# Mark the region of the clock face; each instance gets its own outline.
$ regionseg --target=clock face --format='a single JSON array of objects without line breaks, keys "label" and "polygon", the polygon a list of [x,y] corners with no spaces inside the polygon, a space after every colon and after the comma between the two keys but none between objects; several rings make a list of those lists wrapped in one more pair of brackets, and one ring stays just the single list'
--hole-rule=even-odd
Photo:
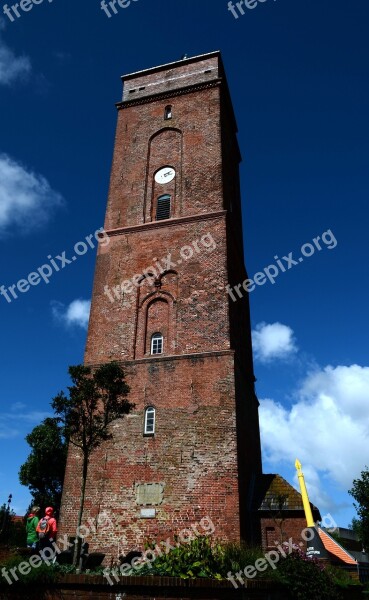
[{"label": "clock face", "polygon": [[156,173],[155,177],[155,181],[158,183],[163,185],[163,184],[171,182],[174,178],[176,174],[174,169],[170,167],[166,167],[161,169]]}]

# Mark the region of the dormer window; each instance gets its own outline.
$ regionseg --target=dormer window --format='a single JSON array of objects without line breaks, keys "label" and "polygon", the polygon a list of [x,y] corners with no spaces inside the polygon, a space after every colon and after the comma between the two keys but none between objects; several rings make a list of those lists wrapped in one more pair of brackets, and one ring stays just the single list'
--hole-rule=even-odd
[{"label": "dormer window", "polygon": [[169,120],[172,119],[172,107],[173,106],[169,105],[165,107],[164,118],[165,120]]}]

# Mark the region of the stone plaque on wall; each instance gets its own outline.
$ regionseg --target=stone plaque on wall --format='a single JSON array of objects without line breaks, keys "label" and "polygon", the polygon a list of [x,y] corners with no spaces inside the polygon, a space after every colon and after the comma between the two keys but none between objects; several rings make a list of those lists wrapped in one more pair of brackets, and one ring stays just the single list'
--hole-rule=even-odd
[{"label": "stone plaque on wall", "polygon": [[141,508],[140,513],[141,518],[155,518],[156,514],[156,509],[152,508]]},{"label": "stone plaque on wall", "polygon": [[146,483],[144,484],[136,484],[136,503],[139,505],[145,506],[149,505],[153,506],[161,504],[163,500],[164,484],[160,483]]}]

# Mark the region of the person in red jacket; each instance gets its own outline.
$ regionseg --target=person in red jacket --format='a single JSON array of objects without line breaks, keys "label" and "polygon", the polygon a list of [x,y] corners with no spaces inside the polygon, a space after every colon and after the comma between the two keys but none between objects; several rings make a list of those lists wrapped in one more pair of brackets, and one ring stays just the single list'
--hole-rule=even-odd
[{"label": "person in red jacket", "polygon": [[36,531],[38,532],[40,549],[47,547],[51,547],[54,542],[55,542],[57,533],[57,522],[53,515],[55,510],[51,507],[47,507],[45,510],[45,515],[38,523]]}]

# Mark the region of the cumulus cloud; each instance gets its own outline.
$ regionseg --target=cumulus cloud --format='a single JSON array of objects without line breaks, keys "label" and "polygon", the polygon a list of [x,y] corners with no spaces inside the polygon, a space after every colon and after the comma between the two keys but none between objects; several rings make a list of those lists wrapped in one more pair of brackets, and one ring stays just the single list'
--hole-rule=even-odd
[{"label": "cumulus cloud", "polygon": [[293,405],[287,408],[273,399],[261,399],[260,416],[260,425],[264,456],[269,466],[278,468],[278,464],[287,462],[293,466],[296,456],[301,460],[311,494],[311,498],[323,508],[331,504],[324,490],[324,480],[335,485],[337,490],[345,492],[352,487],[352,482],[369,463],[369,367],[352,366],[328,366],[308,374],[296,393],[296,399]]},{"label": "cumulus cloud", "polygon": [[284,359],[294,354],[297,350],[294,338],[293,330],[289,327],[278,322],[272,324],[260,323],[256,327],[252,332],[253,347],[255,356],[256,359],[262,362],[268,362],[274,359]]},{"label": "cumulus cloud", "polygon": [[[29,58],[25,56],[16,56],[12,50],[5,44],[0,35],[0,85],[10,85],[20,79],[24,79],[31,73],[31,64]],[[4,28],[1,25],[0,30]]]},{"label": "cumulus cloud", "polygon": [[51,188],[47,180],[42,176],[34,173],[15,161],[6,154],[0,154],[0,237],[4,236],[14,229],[24,232],[43,226],[49,219],[56,207],[63,204],[62,196]]},{"label": "cumulus cloud", "polygon": [[77,326],[86,329],[88,324],[90,311],[91,302],[88,300],[76,299],[67,306],[59,302],[54,301],[52,304],[52,311],[53,315],[58,321],[63,323],[68,326]]}]

